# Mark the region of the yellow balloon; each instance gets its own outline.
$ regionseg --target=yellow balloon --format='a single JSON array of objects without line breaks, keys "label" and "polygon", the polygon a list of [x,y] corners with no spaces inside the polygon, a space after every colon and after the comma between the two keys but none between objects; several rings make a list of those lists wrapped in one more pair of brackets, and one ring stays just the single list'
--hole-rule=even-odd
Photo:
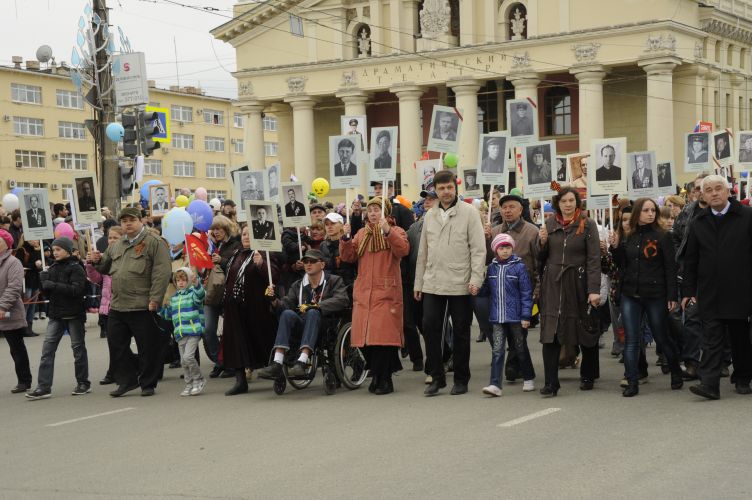
[{"label": "yellow balloon", "polygon": [[185,207],[189,205],[189,198],[184,195],[180,195],[176,197],[175,202],[177,207]]},{"label": "yellow balloon", "polygon": [[326,179],[322,178],[315,178],[312,183],[312,190],[314,194],[318,197],[324,197],[328,193],[330,188],[329,183]]}]

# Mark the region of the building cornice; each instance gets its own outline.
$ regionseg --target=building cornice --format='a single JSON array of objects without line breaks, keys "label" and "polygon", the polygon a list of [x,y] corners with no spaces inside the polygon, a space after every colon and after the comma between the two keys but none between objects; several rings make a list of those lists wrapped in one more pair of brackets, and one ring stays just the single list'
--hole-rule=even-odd
[{"label": "building cornice", "polygon": [[745,18],[713,8],[715,9],[701,9],[699,24],[702,31],[718,36],[718,37],[731,39],[744,44],[752,44],[752,22]]}]

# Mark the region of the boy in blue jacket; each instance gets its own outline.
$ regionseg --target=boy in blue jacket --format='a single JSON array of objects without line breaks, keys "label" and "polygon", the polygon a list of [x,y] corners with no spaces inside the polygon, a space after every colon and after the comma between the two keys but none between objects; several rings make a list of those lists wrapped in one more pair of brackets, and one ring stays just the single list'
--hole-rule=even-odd
[{"label": "boy in blue jacket", "polygon": [[520,257],[513,255],[515,240],[509,234],[498,234],[490,244],[495,256],[488,268],[486,277],[481,293],[490,296],[490,316],[489,320],[493,327],[492,365],[489,385],[483,388],[483,393],[495,397],[502,396],[502,381],[501,376],[504,363],[506,336],[511,336],[518,354],[524,381],[523,391],[529,392],[534,390],[533,369],[529,351],[523,330],[529,327],[532,316],[533,288],[525,265]]}]

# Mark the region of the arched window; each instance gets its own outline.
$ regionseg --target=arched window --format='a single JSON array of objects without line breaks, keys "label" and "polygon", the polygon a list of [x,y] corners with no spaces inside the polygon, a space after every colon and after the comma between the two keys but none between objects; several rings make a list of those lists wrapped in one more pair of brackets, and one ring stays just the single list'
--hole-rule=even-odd
[{"label": "arched window", "polygon": [[355,56],[359,58],[370,57],[372,53],[371,46],[371,30],[369,25],[365,24],[361,24],[357,26],[354,35]]},{"label": "arched window", "polygon": [[571,97],[569,89],[565,87],[553,87],[546,92],[544,99],[544,110],[546,129],[546,135],[567,135],[571,134]]},{"label": "arched window", "polygon": [[527,11],[525,5],[521,3],[517,3],[509,7],[507,20],[509,29],[508,36],[508,40],[519,40],[527,38],[527,26],[528,22],[527,17]]}]

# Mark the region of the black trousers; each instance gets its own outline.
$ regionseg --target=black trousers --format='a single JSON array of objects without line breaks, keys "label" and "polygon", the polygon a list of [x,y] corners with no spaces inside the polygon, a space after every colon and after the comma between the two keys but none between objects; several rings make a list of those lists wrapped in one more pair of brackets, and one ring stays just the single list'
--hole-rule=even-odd
[{"label": "black trousers", "polygon": [[[560,387],[558,372],[559,370],[559,359],[561,347],[556,336],[553,343],[544,343],[542,349],[545,377],[545,385],[549,385],[556,388]],[[580,368],[580,376],[582,380],[596,380],[599,376],[599,356],[597,343],[596,346],[592,347],[579,346],[582,354],[582,358]]]},{"label": "black trousers", "polygon": [[720,375],[725,357],[724,352],[727,331],[730,340],[734,372],[734,379],[737,384],[748,385],[752,379],[752,344],[750,340],[749,324],[747,320],[714,319],[702,321],[703,336],[702,341],[702,351],[699,369],[702,384],[717,391],[720,385]]},{"label": "black trousers", "polygon": [[31,386],[32,380],[32,375],[30,369],[29,359],[24,339],[25,328],[14,330],[7,330],[2,332],[10,348],[10,353],[14,363],[18,384],[23,384]]},{"label": "black trousers", "polygon": [[416,310],[421,303],[415,301],[411,283],[407,285],[403,284],[403,326],[405,342],[406,347],[409,353],[409,360],[414,363],[419,361],[423,361],[423,352],[417,327],[419,316],[416,315]]},{"label": "black trousers", "polygon": [[[142,389],[156,387],[163,364],[163,337],[157,325],[158,318],[156,314],[149,311],[131,311],[125,312],[110,310],[108,322],[108,344],[110,352],[114,379],[118,385],[128,385],[138,382]],[[139,356],[134,355],[130,348],[131,338],[135,338]]]},{"label": "black trousers", "polygon": [[434,381],[445,381],[445,374],[442,359],[443,335],[443,323],[447,308],[452,321],[453,331],[453,351],[454,383],[468,384],[470,377],[469,359],[470,355],[470,333],[473,311],[470,295],[449,296],[429,294],[423,293],[423,334],[425,339],[427,355],[427,366]]}]

